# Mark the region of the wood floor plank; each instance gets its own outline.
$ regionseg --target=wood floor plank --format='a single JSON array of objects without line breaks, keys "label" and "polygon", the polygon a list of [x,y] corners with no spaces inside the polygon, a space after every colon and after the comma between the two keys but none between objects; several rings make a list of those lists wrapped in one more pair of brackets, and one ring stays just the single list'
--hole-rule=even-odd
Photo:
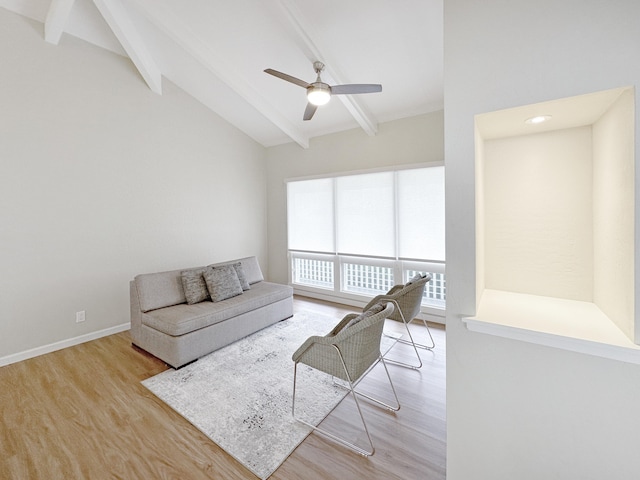
[{"label": "wood floor plank", "polygon": [[[168,368],[162,361],[132,346],[128,331],[118,334],[0,368],[0,478],[5,479],[194,479],[255,480],[255,476],[139,383]],[[360,402],[376,448],[375,456],[365,458],[315,433],[310,435],[272,476],[272,480],[326,479],[409,480],[445,480],[445,418],[445,332],[436,325],[432,329],[437,346],[433,351],[419,351],[425,365],[418,371],[389,364],[389,370],[402,405],[399,412],[391,413],[366,401]],[[322,424],[340,431],[358,426],[353,400],[348,396]],[[296,296],[294,311],[311,311],[340,318],[353,308]],[[363,390],[392,399],[382,366],[378,365],[360,385]],[[404,361],[415,360],[415,354],[409,346],[397,344],[391,352]],[[411,330],[418,336],[425,335],[424,328],[416,323]],[[355,442],[365,441],[362,434],[354,433]],[[400,325],[390,320],[389,329],[399,329]]]}]

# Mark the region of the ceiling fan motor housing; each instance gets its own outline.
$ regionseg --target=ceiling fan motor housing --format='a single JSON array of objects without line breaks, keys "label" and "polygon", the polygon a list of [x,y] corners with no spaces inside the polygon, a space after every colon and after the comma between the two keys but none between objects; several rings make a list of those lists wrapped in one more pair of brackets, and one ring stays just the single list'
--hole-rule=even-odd
[{"label": "ceiling fan motor housing", "polygon": [[324,70],[325,66],[322,62],[318,61],[316,61],[313,63],[313,67],[315,71],[318,75]]}]

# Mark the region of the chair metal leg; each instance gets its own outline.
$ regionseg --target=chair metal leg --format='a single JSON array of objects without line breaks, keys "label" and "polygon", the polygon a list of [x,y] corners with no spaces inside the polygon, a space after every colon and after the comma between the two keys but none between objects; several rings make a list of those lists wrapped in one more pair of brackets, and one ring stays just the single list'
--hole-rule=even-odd
[{"label": "chair metal leg", "polygon": [[358,380],[355,384],[351,380],[343,357],[339,349],[334,345],[342,364],[348,383],[348,387],[342,387],[350,391],[354,400],[368,440],[370,449],[366,450],[326,430],[311,424],[295,416],[295,398],[296,390],[297,362],[294,363],[294,376],[293,389],[292,414],[295,420],[300,422],[318,432],[351,449],[364,456],[371,456],[376,452],[370,435],[357,397],[360,395],[386,407],[395,411],[399,410],[400,406],[396,392],[391,380],[389,373],[382,357],[379,358],[383,363],[385,370],[393,391],[397,404],[397,408],[388,405],[376,399],[355,391],[355,386],[370,370],[377,362],[372,365]]},{"label": "chair metal leg", "polygon": [[418,347],[414,341],[408,323],[405,318],[403,313],[399,306],[398,301],[391,299],[388,301],[393,303],[400,315],[410,340],[399,339],[398,342],[410,345],[412,345],[418,360],[418,364],[411,364],[390,359],[386,359],[387,362],[401,366],[413,369],[420,369],[423,364],[421,358],[417,349]]},{"label": "chair metal leg", "polygon": [[[399,401],[398,397],[386,364],[387,360],[380,356],[377,362],[372,365],[353,385],[353,393],[365,398],[391,411],[399,411],[401,407]],[[392,392],[394,396],[396,405],[394,406],[356,390],[354,389],[366,375],[378,362],[382,363],[386,373]],[[350,387],[337,382],[336,382],[334,377],[334,385],[340,388],[351,391]]]},{"label": "chair metal leg", "polygon": [[[430,329],[426,321],[426,320],[422,319],[422,321],[425,327],[432,345],[428,346],[423,344],[417,343],[413,344],[418,348],[419,348],[427,350],[431,350],[436,347],[435,346],[435,342],[430,331]],[[397,340],[401,343],[409,344],[412,342],[402,339]],[[414,319],[413,319],[408,322],[408,324],[412,323]]]}]

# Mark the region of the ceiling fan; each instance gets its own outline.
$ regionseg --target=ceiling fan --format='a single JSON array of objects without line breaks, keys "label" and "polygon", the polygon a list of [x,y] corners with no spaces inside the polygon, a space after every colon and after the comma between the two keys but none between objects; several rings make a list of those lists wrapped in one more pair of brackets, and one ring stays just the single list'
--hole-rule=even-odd
[{"label": "ceiling fan", "polygon": [[264,72],[272,75],[307,89],[307,97],[308,103],[303,116],[303,120],[310,120],[313,116],[318,107],[329,102],[331,95],[350,94],[373,93],[382,91],[382,86],[379,84],[347,84],[331,86],[321,80],[321,74],[325,66],[321,61],[317,61],[312,64],[318,77],[315,82],[309,83],[284,73],[271,69],[265,69]]}]

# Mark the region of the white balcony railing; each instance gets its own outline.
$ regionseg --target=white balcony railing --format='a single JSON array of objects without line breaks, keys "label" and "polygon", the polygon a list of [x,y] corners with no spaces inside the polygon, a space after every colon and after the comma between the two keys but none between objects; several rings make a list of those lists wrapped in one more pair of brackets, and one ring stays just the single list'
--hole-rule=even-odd
[{"label": "white balcony railing", "polygon": [[343,279],[342,290],[349,292],[363,294],[370,296],[374,296],[378,294],[385,293],[394,285],[394,276],[393,268],[369,265],[349,263],[343,263]]},{"label": "white balcony railing", "polygon": [[[291,260],[291,276],[293,284],[303,286],[362,296],[370,297],[388,292],[394,284],[405,283],[417,273],[431,273],[432,279],[426,286],[423,301],[424,306],[433,307],[437,309],[444,309],[446,305],[446,282],[443,265],[439,265],[424,263],[424,269],[417,269],[415,265],[422,262],[411,262],[411,268],[405,267],[402,261],[384,260],[362,257],[358,257],[357,262],[335,255],[321,255],[290,252]],[[337,275],[336,266],[340,268],[340,275]]]},{"label": "white balcony railing", "polygon": [[330,289],[334,289],[334,279],[333,262],[329,261],[307,258],[296,257],[293,258],[293,283],[297,284]]}]

